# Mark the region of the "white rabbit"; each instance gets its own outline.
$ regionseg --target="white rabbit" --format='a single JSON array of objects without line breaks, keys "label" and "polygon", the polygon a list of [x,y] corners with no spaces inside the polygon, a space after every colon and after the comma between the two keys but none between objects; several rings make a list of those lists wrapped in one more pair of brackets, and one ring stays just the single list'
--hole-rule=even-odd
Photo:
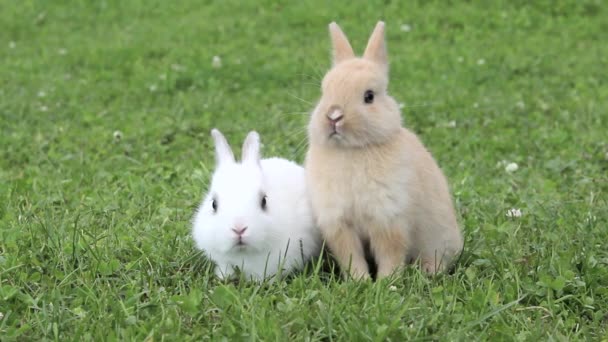
[{"label": "white rabbit", "polygon": [[197,247],[216,263],[216,275],[223,279],[233,275],[236,267],[248,278],[259,280],[273,276],[280,271],[285,274],[300,268],[311,257],[319,254],[321,243],[321,235],[319,230],[315,227],[306,187],[304,168],[293,162],[279,158],[260,159],[260,144],[259,135],[253,131],[248,134],[243,145],[241,163],[236,162],[232,150],[224,137],[216,128],[211,133],[215,142],[216,164],[210,188],[199,207],[193,219],[192,235]]}]

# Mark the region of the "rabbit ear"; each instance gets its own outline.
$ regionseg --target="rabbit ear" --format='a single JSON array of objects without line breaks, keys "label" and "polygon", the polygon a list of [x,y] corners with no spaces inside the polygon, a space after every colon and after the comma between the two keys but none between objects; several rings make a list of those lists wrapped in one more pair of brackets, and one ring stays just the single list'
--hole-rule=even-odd
[{"label": "rabbit ear", "polygon": [[215,144],[216,162],[219,165],[228,162],[233,163],[235,162],[234,155],[228,143],[223,135],[219,130],[214,128],[211,132]]},{"label": "rabbit ear", "polygon": [[384,35],[385,25],[383,21],[379,21],[376,26],[370,37],[366,48],[363,57],[366,59],[371,60],[379,64],[386,66],[388,65],[387,53]]},{"label": "rabbit ear", "polygon": [[256,131],[252,131],[248,133],[248,134],[243,144],[242,151],[242,162],[252,162],[259,163],[260,159],[260,140],[259,135]]},{"label": "rabbit ear", "polygon": [[335,22],[329,23],[329,29],[333,47],[333,61],[334,65],[339,63],[345,60],[355,57],[354,52],[347,38],[339,26]]}]

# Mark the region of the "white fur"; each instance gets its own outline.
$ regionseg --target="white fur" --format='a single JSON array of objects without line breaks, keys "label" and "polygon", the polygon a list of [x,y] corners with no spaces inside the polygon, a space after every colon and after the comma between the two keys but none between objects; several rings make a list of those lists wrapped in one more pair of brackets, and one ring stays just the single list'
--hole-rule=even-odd
[{"label": "white fur", "polygon": [[[240,163],[235,162],[229,147],[219,132],[214,130],[214,138],[216,142],[216,155],[218,164],[212,178],[211,186],[194,217],[192,234],[197,247],[205,252],[217,265],[216,274],[222,278],[231,276],[236,266],[249,278],[260,280],[274,275],[281,270],[285,274],[298,269],[311,257],[319,253],[321,241],[321,234],[315,226],[307,193],[304,169],[295,163],[284,159],[274,158],[259,160],[259,139],[256,134],[250,133],[243,147],[244,160]],[[248,226],[243,236],[246,246],[237,246],[238,236],[231,230],[236,226]],[[264,211],[259,204],[264,193],[267,199],[267,207]],[[212,201],[215,196],[217,203],[217,212],[213,212]]]}]

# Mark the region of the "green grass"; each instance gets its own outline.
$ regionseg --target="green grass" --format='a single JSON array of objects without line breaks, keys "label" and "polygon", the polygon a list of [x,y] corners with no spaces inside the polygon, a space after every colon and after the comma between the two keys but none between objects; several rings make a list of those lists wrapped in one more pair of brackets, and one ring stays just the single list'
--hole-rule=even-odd
[{"label": "green grass", "polygon": [[[608,47],[608,8],[600,1],[396,2],[345,4],[321,2],[288,3],[220,1],[24,1],[0,1],[0,340],[14,340],[186,340],[217,339],[306,340],[606,340],[608,336]],[[377,19],[385,19],[391,63],[391,93],[403,106],[404,121],[428,146],[449,178],[466,238],[466,250],[452,274],[428,278],[412,267],[390,280],[373,283],[347,282],[327,272],[308,272],[274,284],[222,283],[215,279],[191,241],[189,221],[207,183],[214,164],[209,129],[219,127],[236,146],[252,128],[261,133],[265,154],[304,160],[306,115],[319,95],[318,81],[329,66],[328,22],[337,19],[360,53]],[[503,161],[519,163],[519,171],[506,173]],[[505,217],[510,208],[521,208],[521,218]],[[222,68],[213,68],[211,61],[216,54],[222,58]],[[412,26],[410,33],[400,30],[402,23]]]}]

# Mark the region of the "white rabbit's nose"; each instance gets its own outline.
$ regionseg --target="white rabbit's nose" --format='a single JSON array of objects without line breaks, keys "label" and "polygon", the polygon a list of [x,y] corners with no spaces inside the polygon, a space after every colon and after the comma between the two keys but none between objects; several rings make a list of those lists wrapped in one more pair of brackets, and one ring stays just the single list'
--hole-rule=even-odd
[{"label": "white rabbit's nose", "polygon": [[233,228],[232,227],[232,231],[238,236],[242,236],[247,229],[249,227],[245,226],[240,226],[240,225]]}]

